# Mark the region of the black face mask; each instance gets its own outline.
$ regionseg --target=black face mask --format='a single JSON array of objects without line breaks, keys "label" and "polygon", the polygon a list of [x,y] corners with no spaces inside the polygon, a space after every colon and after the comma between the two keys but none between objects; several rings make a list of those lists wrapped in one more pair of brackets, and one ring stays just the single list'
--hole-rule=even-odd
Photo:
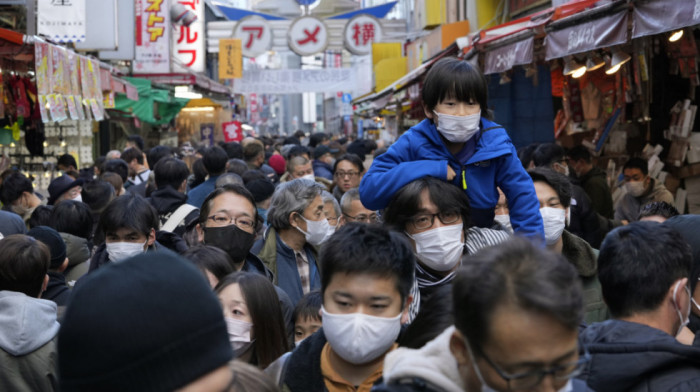
[{"label": "black face mask", "polygon": [[214,246],[223,250],[229,255],[234,263],[238,264],[243,262],[248,254],[254,243],[255,238],[254,234],[249,233],[239,228],[234,224],[223,227],[204,227],[204,243],[208,245]]}]

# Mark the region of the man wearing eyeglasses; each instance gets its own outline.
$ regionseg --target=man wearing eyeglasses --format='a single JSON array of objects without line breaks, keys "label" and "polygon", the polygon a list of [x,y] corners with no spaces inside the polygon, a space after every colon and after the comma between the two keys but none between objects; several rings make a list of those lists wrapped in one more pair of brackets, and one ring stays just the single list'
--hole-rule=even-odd
[{"label": "man wearing eyeglasses", "polygon": [[346,192],[342,197],[340,203],[342,214],[338,221],[338,228],[349,222],[368,223],[376,223],[379,221],[378,216],[376,211],[368,210],[361,202],[358,188],[352,188]]},{"label": "man wearing eyeglasses", "polygon": [[515,238],[498,246],[487,248],[470,257],[469,262],[460,267],[453,282],[454,325],[420,349],[399,349],[386,355],[384,366],[384,385],[375,387],[374,391],[564,391],[570,392],[589,391],[584,382],[574,379],[581,373],[589,359],[587,352],[578,342],[578,328],[583,316],[583,295],[576,271],[563,257],[537,247],[520,238]]}]

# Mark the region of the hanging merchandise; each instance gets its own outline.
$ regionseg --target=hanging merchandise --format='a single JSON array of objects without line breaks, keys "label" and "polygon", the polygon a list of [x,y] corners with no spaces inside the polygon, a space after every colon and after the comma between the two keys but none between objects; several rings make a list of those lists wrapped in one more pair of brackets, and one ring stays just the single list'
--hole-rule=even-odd
[{"label": "hanging merchandise", "polygon": [[50,90],[50,75],[49,71],[50,53],[49,44],[41,42],[37,42],[34,47],[35,51],[35,73],[38,96],[38,103],[42,122],[46,123],[50,121],[47,109],[48,97]]},{"label": "hanging merchandise", "polygon": [[57,122],[67,119],[65,104],[63,98],[64,84],[65,86],[64,73],[64,55],[65,49],[51,44],[50,49],[50,92],[48,100],[50,108],[51,120]]}]

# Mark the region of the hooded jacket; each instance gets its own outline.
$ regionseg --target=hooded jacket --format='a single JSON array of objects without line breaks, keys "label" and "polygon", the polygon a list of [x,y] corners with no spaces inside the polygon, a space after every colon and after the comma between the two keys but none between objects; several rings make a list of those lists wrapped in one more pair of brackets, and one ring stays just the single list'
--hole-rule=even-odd
[{"label": "hooded jacket", "polygon": [[47,300],[32,298],[22,293],[9,291],[0,291],[0,376],[0,391],[53,391],[58,389],[57,374],[56,344],[55,339],[59,329],[59,325],[56,319],[57,308],[55,303]]},{"label": "hooded jacket", "polygon": [[68,268],[64,272],[66,282],[77,281],[79,278],[87,273],[89,268],[88,262],[91,255],[90,250],[90,246],[87,239],[70,234],[61,232],[60,235],[63,239],[66,246],[66,256],[69,260]]},{"label": "hooded jacket", "polygon": [[666,187],[655,179],[651,178],[650,187],[641,197],[635,197],[628,193],[624,195],[617,205],[615,211],[615,220],[626,220],[630,222],[634,222],[638,220],[638,215],[641,208],[645,205],[652,202],[662,201],[673,205],[674,201],[673,195],[668,191]]},{"label": "hooded jacket", "polygon": [[380,210],[386,207],[390,200],[399,189],[408,183],[426,176],[431,176],[443,180],[447,179],[447,164],[454,169],[456,176],[451,182],[465,191],[469,199],[473,221],[477,226],[488,228],[493,225],[494,210],[499,197],[496,187],[501,187],[509,202],[510,218],[515,232],[544,240],[544,228],[533,183],[517,156],[516,150],[503,127],[482,117],[474,154],[465,162],[460,162],[445,146],[433,122],[427,118],[405,133],[383,154],[377,157],[368,171],[363,177],[359,188],[362,204],[371,210]]},{"label": "hooded jacket", "polygon": [[607,176],[605,172],[599,168],[595,166],[585,174],[580,177],[580,183],[582,187],[591,200],[591,203],[596,212],[606,218],[611,219],[613,218],[613,210],[612,193],[607,181]]},{"label": "hooded jacket", "polygon": [[700,391],[700,348],[681,344],[675,338],[660,330],[642,324],[618,320],[610,320],[591,325],[581,333],[580,338],[592,357],[580,379],[585,379],[590,387],[597,392],[628,391],[638,392],[693,391]]},{"label": "hooded jacket", "polygon": [[584,240],[564,230],[562,234],[562,255],[576,268],[583,285],[584,307],[584,322],[589,323],[604,321],[608,318],[608,309],[604,301],[602,293],[602,287],[597,275],[597,266],[598,250],[594,249]]},{"label": "hooded jacket", "polygon": [[[155,190],[147,200],[157,211],[160,220],[161,226],[165,224],[173,213],[182,205],[187,203],[187,195],[176,190],[170,186],[166,186],[165,188]],[[183,236],[188,225],[199,218],[199,210],[195,209],[185,216],[185,217],[177,226],[173,231],[173,232],[179,236]]]},{"label": "hooded jacket", "polygon": [[324,178],[330,181],[333,181],[333,174],[331,165],[325,162],[318,160],[313,160],[312,166],[315,176]]}]

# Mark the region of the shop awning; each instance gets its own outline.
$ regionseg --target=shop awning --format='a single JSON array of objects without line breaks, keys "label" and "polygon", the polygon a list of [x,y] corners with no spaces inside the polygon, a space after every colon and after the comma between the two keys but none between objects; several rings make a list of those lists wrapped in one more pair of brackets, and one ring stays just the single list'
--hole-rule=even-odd
[{"label": "shop awning", "polygon": [[169,73],[167,74],[134,74],[134,77],[136,77],[150,80],[155,83],[171,85],[191,85],[209,93],[222,94],[229,96],[233,93],[230,88],[205,76],[194,73]]},{"label": "shop awning", "polygon": [[525,38],[515,37],[510,44],[506,44],[492,48],[485,53],[484,66],[483,74],[490,74],[504,72],[510,70],[513,66],[520,65],[529,64],[533,62],[534,43],[535,37],[533,31],[524,31],[518,34]]},{"label": "shop awning", "polygon": [[603,48],[622,44],[627,42],[628,34],[627,28],[628,24],[629,8],[624,0],[620,0],[588,10],[582,11],[571,16],[554,21],[549,24],[545,41],[546,52],[545,59],[549,60]]},{"label": "shop awning", "polygon": [[153,89],[151,80],[139,78],[124,77],[124,80],[136,87],[138,94],[138,100],[132,100],[121,94],[116,95],[114,110],[131,113],[141,121],[157,125],[169,123],[188,102],[190,100],[173,97],[172,91],[154,88]]},{"label": "shop awning", "polygon": [[686,27],[700,24],[700,17],[697,10],[697,1],[661,0],[646,0],[634,2],[634,11],[632,37],[637,38],[666,32],[680,29]]}]

